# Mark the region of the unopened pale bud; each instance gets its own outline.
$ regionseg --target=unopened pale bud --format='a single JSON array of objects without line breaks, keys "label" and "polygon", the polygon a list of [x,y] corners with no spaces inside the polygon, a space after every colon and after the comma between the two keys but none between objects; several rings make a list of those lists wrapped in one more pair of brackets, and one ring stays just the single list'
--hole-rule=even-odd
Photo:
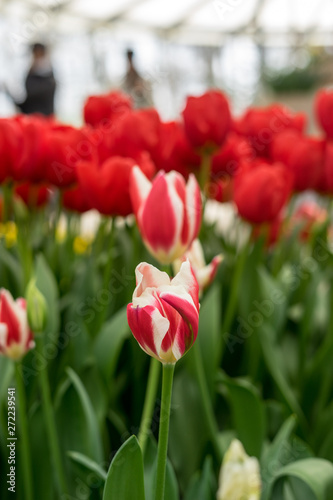
[{"label": "unopened pale bud", "polygon": [[259,500],[261,495],[261,485],[260,468],[258,460],[254,457],[249,457],[246,453],[241,442],[237,440],[233,440],[224,457],[220,473],[219,482],[219,489],[217,495],[217,500]]},{"label": "unopened pale bud", "polygon": [[27,296],[27,312],[29,325],[31,330],[35,333],[41,333],[45,330],[47,319],[47,306],[46,301],[43,295],[36,286],[35,278],[28,283],[26,298]]}]

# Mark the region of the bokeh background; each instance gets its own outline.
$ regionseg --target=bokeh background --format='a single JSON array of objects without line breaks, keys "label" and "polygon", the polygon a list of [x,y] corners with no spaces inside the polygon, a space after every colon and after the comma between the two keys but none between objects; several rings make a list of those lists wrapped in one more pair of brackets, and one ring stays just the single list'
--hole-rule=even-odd
[{"label": "bokeh background", "polygon": [[[226,91],[230,97],[234,112],[238,114],[251,104],[264,105],[277,100],[299,110],[311,112],[313,96],[317,88],[333,81],[333,0],[200,0],[93,0],[0,0],[0,84],[11,88],[13,93],[20,94],[31,59],[29,45],[39,40],[49,45],[57,83],[56,114],[62,121],[78,124],[82,122],[82,105],[88,95],[120,87],[126,71],[126,48],[135,50],[135,63],[141,75],[151,84],[154,103],[163,119],[173,119],[183,107],[186,95],[200,94],[208,87],[216,86]],[[0,92],[0,116],[15,114],[15,107],[5,93]],[[316,130],[312,119],[309,127]]]}]

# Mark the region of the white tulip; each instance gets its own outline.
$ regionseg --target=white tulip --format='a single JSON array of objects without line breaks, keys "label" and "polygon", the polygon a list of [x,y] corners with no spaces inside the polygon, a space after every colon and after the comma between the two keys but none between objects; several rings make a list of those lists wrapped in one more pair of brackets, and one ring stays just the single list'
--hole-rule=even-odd
[{"label": "white tulip", "polygon": [[220,473],[219,482],[219,489],[217,493],[217,500],[259,500],[261,493],[261,483],[259,461],[254,457],[248,457],[241,442],[237,440],[233,440],[224,457]]}]

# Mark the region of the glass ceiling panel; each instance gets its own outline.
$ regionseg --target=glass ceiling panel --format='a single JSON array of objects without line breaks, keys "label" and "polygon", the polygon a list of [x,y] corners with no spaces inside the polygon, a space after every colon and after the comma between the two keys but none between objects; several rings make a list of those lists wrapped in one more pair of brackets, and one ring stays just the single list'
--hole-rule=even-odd
[{"label": "glass ceiling panel", "polygon": [[191,13],[193,8],[198,4],[202,4],[202,1],[194,0],[171,0],[167,1],[163,0],[146,0],[140,5],[130,10],[125,18],[150,26],[164,28],[168,28],[187,18],[187,15]]},{"label": "glass ceiling panel", "polygon": [[[167,34],[168,38],[174,40],[186,40],[190,43],[205,43],[212,44],[226,33],[243,30],[251,33],[251,28],[257,28],[262,31],[265,39],[287,36],[295,31],[316,33],[327,37],[333,30],[333,0],[264,0],[260,9],[261,0],[5,0],[0,0],[0,14],[5,18],[11,18],[13,22],[31,20],[33,14],[40,10],[45,11],[48,17],[47,30],[62,32],[71,30],[71,22],[74,30],[93,30],[105,20],[105,25],[114,19],[118,22],[112,26],[113,31],[119,26],[135,31],[157,29],[170,30]],[[258,9],[260,11],[254,27],[251,24]]]},{"label": "glass ceiling panel", "polygon": [[68,3],[68,11],[77,13],[77,14],[88,18],[101,20],[105,20],[112,17],[122,13],[128,9],[130,11],[131,6],[137,4],[138,0],[114,0],[110,1],[106,0],[73,0]]},{"label": "glass ceiling panel", "polygon": [[251,21],[256,11],[258,0],[220,0],[222,1],[217,0],[207,3],[190,17],[187,24],[190,26],[221,31],[229,31],[236,30],[245,26]]}]

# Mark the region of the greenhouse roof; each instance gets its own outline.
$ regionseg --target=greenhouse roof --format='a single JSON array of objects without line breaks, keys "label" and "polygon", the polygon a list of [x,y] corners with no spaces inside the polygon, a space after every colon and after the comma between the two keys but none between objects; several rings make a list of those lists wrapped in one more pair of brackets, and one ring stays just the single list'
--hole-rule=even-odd
[{"label": "greenhouse roof", "polygon": [[285,43],[311,43],[327,45],[333,45],[333,0],[167,0],[1,0],[0,11],[2,17],[15,19],[16,23],[24,23],[23,29],[33,38],[34,31],[38,31],[66,33],[94,31],[99,29],[110,28],[120,31],[150,31],[163,38],[181,43],[219,45],[229,35],[247,34],[255,38],[260,42],[276,44]]}]

